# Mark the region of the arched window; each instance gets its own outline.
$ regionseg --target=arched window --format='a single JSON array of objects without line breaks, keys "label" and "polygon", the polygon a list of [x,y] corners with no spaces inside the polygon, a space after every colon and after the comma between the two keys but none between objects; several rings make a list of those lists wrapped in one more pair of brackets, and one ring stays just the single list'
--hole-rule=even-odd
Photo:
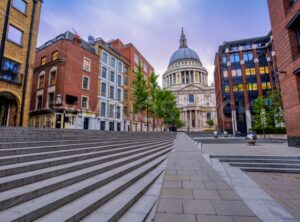
[{"label": "arched window", "polygon": [[56,83],[57,69],[57,67],[55,66],[51,68],[49,72],[49,80],[48,84],[49,86],[57,84]]},{"label": "arched window", "polygon": [[211,120],[211,113],[209,111],[207,114],[207,120]]},{"label": "arched window", "polygon": [[37,88],[40,89],[44,88],[45,76],[45,71],[43,71],[39,73],[38,77],[38,81]]}]

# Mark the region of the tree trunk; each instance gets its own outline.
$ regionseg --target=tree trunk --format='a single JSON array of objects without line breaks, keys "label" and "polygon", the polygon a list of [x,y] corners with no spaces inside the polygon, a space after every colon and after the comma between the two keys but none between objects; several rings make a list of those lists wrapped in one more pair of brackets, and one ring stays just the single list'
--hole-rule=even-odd
[{"label": "tree trunk", "polygon": [[155,127],[155,117],[153,117],[152,120],[153,124],[152,131],[154,131]]},{"label": "tree trunk", "polygon": [[141,126],[140,127],[140,131],[142,132],[143,121],[143,117],[142,112],[141,110],[141,117],[140,122]]}]

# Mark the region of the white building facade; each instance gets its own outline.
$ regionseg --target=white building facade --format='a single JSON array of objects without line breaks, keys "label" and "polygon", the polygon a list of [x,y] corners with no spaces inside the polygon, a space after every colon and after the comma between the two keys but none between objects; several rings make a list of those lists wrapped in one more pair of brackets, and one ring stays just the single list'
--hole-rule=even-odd
[{"label": "white building facade", "polygon": [[113,131],[123,131],[128,129],[128,127],[123,127],[127,124],[123,120],[123,79],[124,63],[118,59],[118,54],[111,49],[107,46],[105,47],[99,47],[98,52],[100,56],[100,77],[99,98],[99,110],[98,119],[100,122],[100,130]]},{"label": "white building facade", "polygon": [[180,130],[189,131],[203,131],[210,128],[206,120],[213,120],[215,126],[217,123],[216,104],[214,87],[208,85],[208,73],[202,64],[197,53],[193,49],[188,48],[186,39],[183,30],[182,31],[179,49],[173,53],[172,57],[171,57],[167,71],[163,74],[163,86],[173,92],[176,97],[177,102],[177,106],[180,110],[181,115],[180,118],[184,123],[184,127]]}]

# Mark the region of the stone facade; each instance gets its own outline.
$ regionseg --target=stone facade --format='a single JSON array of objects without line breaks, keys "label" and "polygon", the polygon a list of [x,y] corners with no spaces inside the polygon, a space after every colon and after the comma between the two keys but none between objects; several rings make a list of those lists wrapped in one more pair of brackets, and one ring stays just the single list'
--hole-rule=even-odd
[{"label": "stone facade", "polygon": [[189,131],[202,131],[209,128],[207,121],[211,119],[217,124],[215,93],[213,86],[208,86],[208,72],[203,66],[196,52],[187,47],[185,36],[182,30],[182,33],[180,43],[180,47],[172,56],[167,70],[163,76],[163,86],[173,92],[177,100],[177,106],[180,110],[181,114],[180,118],[184,122],[184,126],[182,130]]},{"label": "stone facade", "polygon": [[300,73],[300,12],[299,14],[300,6],[300,2],[291,0],[277,0],[279,1],[268,0],[268,2],[274,41],[274,47],[276,55],[279,75],[281,92],[283,104],[284,114],[287,131],[289,145],[300,147]]},{"label": "stone facade", "polygon": [[[33,71],[38,30],[39,27],[40,13],[42,1],[24,0],[19,5],[19,1],[1,0],[0,3],[0,39],[1,43],[0,62],[1,65],[0,70],[0,126],[28,126],[29,113]],[[7,14],[8,16],[8,20],[4,19]],[[10,35],[10,32],[17,35]]]},{"label": "stone facade", "polygon": [[129,131],[130,125],[130,121],[126,117],[129,113],[124,114],[124,106],[128,111],[128,77],[129,61],[126,59],[119,53],[111,48],[106,42],[101,39],[97,39],[95,43],[95,47],[96,51],[99,56],[100,66],[100,81],[99,102],[100,104],[98,118],[100,118],[100,130],[107,130],[114,131],[112,130],[123,131]]}]

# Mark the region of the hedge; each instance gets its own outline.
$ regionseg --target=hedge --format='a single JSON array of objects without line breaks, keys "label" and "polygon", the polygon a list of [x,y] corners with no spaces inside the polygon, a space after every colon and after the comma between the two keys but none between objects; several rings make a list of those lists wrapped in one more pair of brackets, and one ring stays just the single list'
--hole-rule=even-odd
[{"label": "hedge", "polygon": [[[264,129],[265,134],[286,134],[286,128],[284,127],[278,127],[270,128],[272,127],[268,127]],[[263,134],[263,129],[261,128],[257,128],[253,130],[258,134]]]}]

